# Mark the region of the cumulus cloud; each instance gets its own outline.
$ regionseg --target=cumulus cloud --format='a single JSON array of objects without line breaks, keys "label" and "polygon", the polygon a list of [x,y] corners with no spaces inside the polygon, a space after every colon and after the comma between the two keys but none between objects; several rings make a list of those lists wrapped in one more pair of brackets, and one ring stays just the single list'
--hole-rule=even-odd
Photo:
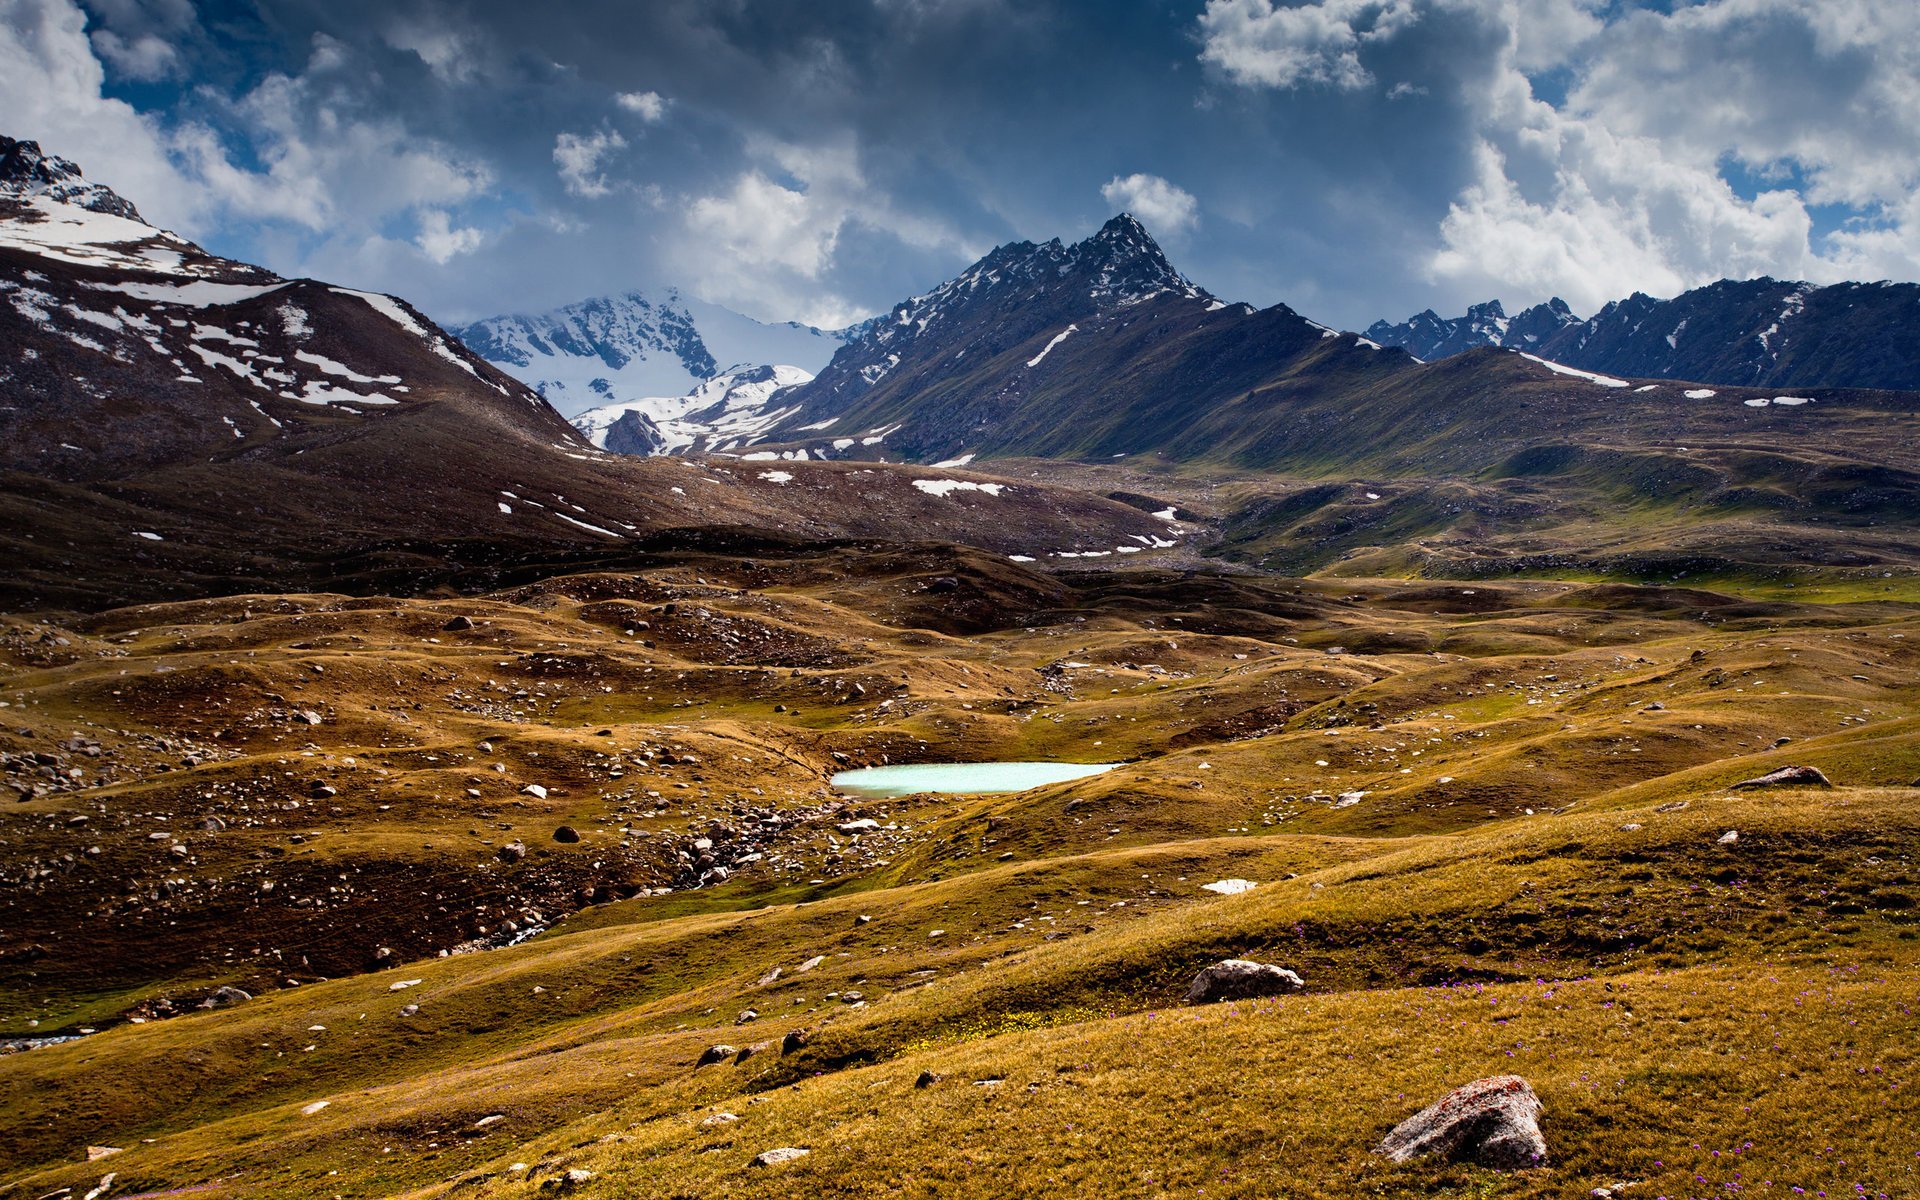
[{"label": "cumulus cloud", "polygon": [[129,195],[150,219],[167,222],[191,232],[201,229],[211,207],[205,194],[169,159],[166,135],[157,124],[122,101],[104,96],[105,70],[86,32],[87,15],[67,0],[0,0],[0,106],[10,135],[40,140],[48,151],[77,160],[90,175]]},{"label": "cumulus cloud", "polygon": [[480,246],[484,240],[484,235],[479,229],[453,226],[451,215],[445,209],[429,208],[421,211],[418,221],[419,229],[415,244],[427,258],[437,264],[444,264],[456,256],[470,252]]},{"label": "cumulus cloud", "polygon": [[[1436,17],[1485,23],[1484,55],[1449,64],[1451,97],[1468,118],[1466,182],[1439,219],[1423,267],[1430,281],[1529,302],[1555,293],[1588,310],[1635,290],[1670,294],[1720,278],[1768,274],[1826,282],[1848,277],[1913,275],[1920,257],[1920,7],[1865,0],[1704,0],[1668,11],[1623,9],[1594,0],[1330,0],[1278,9],[1268,0],[1211,0],[1199,21],[1202,60],[1231,82],[1259,91],[1322,84],[1353,91],[1375,87],[1388,100],[1424,95],[1430,83],[1381,76],[1390,42]],[[1538,78],[1559,71],[1565,98],[1551,102],[1535,90]],[[1837,206],[1846,219],[1823,230],[1815,216],[1819,206]]]},{"label": "cumulus cloud", "polygon": [[598,198],[610,194],[614,189],[601,171],[602,163],[616,151],[624,149],[627,143],[619,133],[609,128],[585,135],[563,132],[557,136],[552,158],[567,192],[581,198]]},{"label": "cumulus cloud", "polygon": [[1198,21],[1203,43],[1201,59],[1235,83],[1286,88],[1316,83],[1350,91],[1373,83],[1373,76],[1359,59],[1363,43],[1392,37],[1418,19],[1416,0],[1319,0],[1294,6],[1276,6],[1273,0],[1209,0]]},{"label": "cumulus cloud", "polygon": [[648,123],[657,122],[663,118],[667,105],[667,100],[656,91],[620,92],[616,97],[616,102],[622,109],[635,114]]},{"label": "cumulus cloud", "polygon": [[864,315],[864,310],[837,292],[829,277],[837,265],[836,253],[844,236],[853,228],[879,233],[913,247],[940,249],[966,256],[982,249],[965,242],[943,222],[901,210],[862,171],[856,147],[844,140],[812,147],[765,140],[751,148],[755,165],[737,175],[725,189],[694,198],[687,206],[678,264],[700,295],[750,313],[804,321],[822,327],[838,327]]},{"label": "cumulus cloud", "polygon": [[1136,173],[1125,176],[1116,176],[1101,187],[1101,195],[1111,207],[1130,212],[1154,230],[1164,235],[1175,235],[1191,229],[1197,221],[1198,207],[1195,197],[1183,189],[1156,175]]}]

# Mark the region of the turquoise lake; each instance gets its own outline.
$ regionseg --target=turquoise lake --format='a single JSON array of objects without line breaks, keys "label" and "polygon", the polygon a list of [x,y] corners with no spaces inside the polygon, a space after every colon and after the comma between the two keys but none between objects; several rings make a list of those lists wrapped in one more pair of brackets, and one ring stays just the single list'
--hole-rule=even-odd
[{"label": "turquoise lake", "polygon": [[978,794],[1013,792],[1039,786],[1083,778],[1109,771],[1119,764],[1085,764],[1050,762],[995,762],[975,763],[900,765],[839,772],[830,780],[835,788],[856,796],[880,798],[921,793]]}]

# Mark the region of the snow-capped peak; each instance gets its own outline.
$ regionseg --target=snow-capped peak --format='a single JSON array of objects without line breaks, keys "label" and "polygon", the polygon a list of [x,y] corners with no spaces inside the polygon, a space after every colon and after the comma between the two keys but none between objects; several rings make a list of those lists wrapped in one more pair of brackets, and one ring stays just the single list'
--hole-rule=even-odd
[{"label": "snow-capped peak", "polygon": [[279,278],[259,268],[213,257],[184,238],[146,223],[132,204],[103,184],[86,181],[79,167],[69,160],[44,154],[37,143],[0,136],[0,246],[20,250],[62,263],[149,275],[159,274],[252,283],[277,282]]},{"label": "snow-capped peak", "polygon": [[741,365],[704,381],[682,396],[646,397],[592,408],[572,418],[573,424],[597,447],[623,453],[662,454],[689,450],[735,450],[753,443],[757,437],[793,411],[777,403],[778,392],[813,380],[811,372],[788,365]]}]

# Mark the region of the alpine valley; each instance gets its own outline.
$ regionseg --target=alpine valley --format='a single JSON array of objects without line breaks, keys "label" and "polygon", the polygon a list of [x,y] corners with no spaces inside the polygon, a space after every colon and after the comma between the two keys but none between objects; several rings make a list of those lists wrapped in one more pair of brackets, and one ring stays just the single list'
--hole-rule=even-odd
[{"label": "alpine valley", "polygon": [[883,314],[840,331],[761,323],[664,287],[446,329],[405,299],[277,273],[208,253],[34,142],[0,138],[0,1090],[0,1200],[289,1197],[1625,1197],[1915,1195],[1920,872],[1920,411],[1912,286],[1723,282],[1663,302],[1636,295],[1583,322],[1561,304],[1342,333],[1291,309],[1218,299],[1183,276],[1140,221],[1122,213],[1081,241],[1013,242]]}]

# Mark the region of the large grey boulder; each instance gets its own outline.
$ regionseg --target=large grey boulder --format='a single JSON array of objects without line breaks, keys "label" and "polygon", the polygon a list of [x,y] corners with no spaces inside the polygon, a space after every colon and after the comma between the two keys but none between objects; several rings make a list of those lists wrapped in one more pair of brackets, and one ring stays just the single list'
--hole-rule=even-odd
[{"label": "large grey boulder", "polygon": [[1529,1083],[1519,1076],[1505,1075],[1480,1079],[1461,1087],[1395,1127],[1373,1151],[1397,1163],[1430,1156],[1502,1169],[1521,1169],[1545,1164],[1548,1149],[1537,1122],[1544,1109]]},{"label": "large grey boulder", "polygon": [[1803,765],[1794,765],[1781,768],[1761,776],[1732,784],[1731,788],[1737,790],[1776,787],[1809,787],[1830,788],[1834,786],[1826,775],[1817,768]]},{"label": "large grey boulder", "polygon": [[796,1161],[807,1156],[811,1152],[806,1149],[790,1147],[770,1149],[758,1155],[751,1161],[750,1166],[763,1168],[777,1166]]},{"label": "large grey boulder", "polygon": [[1193,980],[1186,995],[1186,1002],[1195,1004],[1273,996],[1302,990],[1305,985],[1300,976],[1286,968],[1240,959],[1228,959],[1205,968]]}]

